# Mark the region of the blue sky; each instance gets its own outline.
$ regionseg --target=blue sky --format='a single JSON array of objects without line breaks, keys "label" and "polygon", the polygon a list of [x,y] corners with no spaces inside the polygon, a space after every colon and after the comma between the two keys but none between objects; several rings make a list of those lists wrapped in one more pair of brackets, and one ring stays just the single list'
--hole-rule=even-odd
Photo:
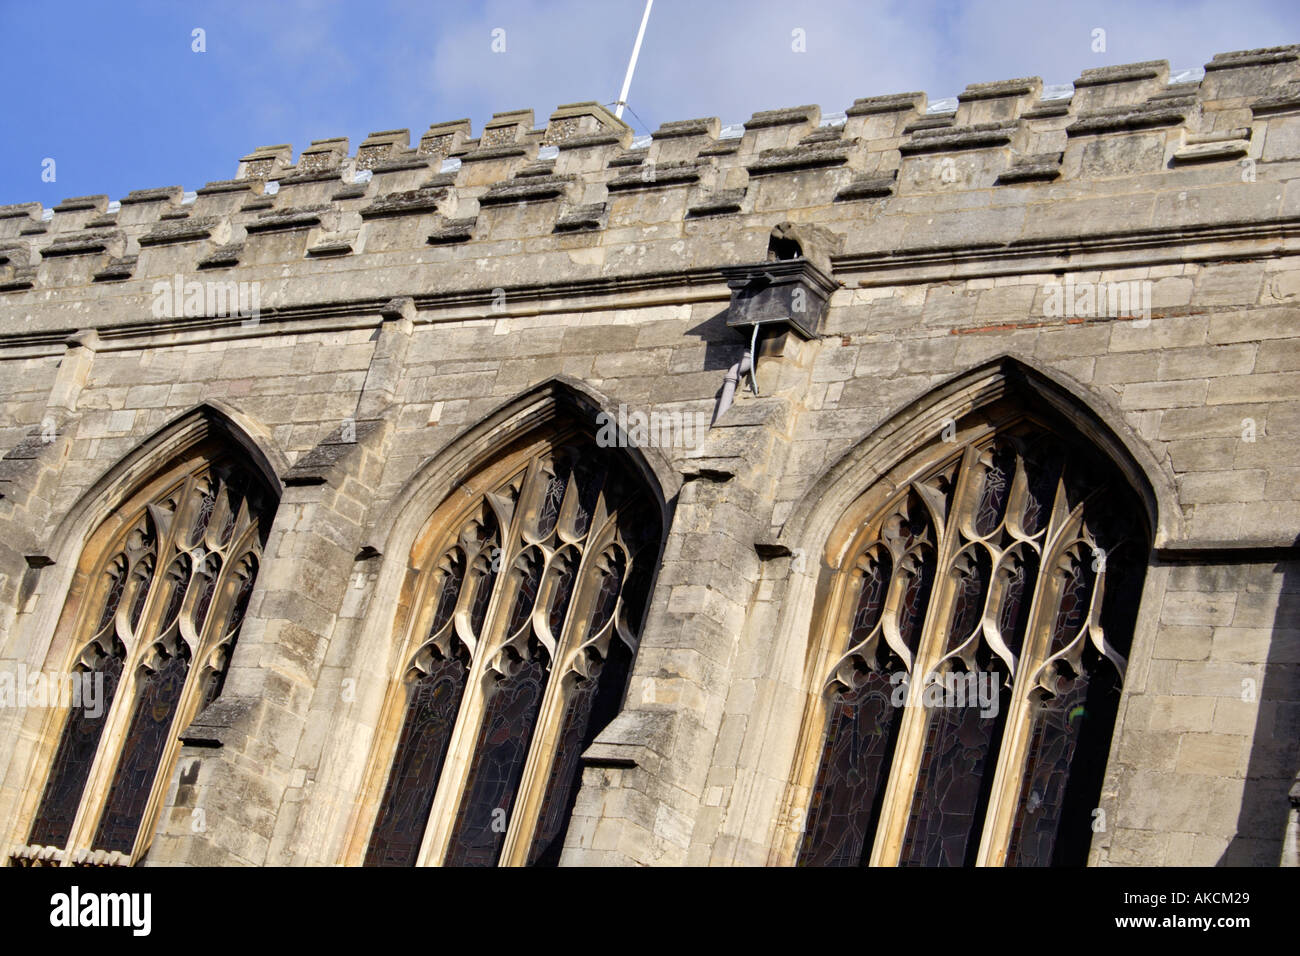
[{"label": "blue sky", "polygon": [[[493,112],[532,107],[540,126],[559,103],[616,99],[643,7],[643,0],[489,0],[481,3],[303,0],[241,2],[0,0],[0,86],[5,92],[0,131],[0,204],[38,200],[48,207],[69,196],[104,193],[117,200],[130,190],[178,184],[188,189],[234,175],[238,158],[258,145],[290,142],[296,153],[313,139],[347,135],[353,150],[369,131],[410,127],[413,143],[431,123],[470,117],[476,133]],[[1068,83],[1086,67],[1164,58],[1175,68],[1201,67],[1215,52],[1300,42],[1300,3],[1290,0],[1093,2],[1052,4],[1051,0],[887,3],[851,0],[656,0],[629,100],[637,133],[650,132],[662,122],[706,115],[741,123],[756,110],[818,102],[825,113],[843,110],[857,97],[923,89],[933,98],[954,95],[969,83],[1039,74],[1046,83]],[[1091,51],[1093,29],[1106,30],[1106,52]],[[193,29],[204,29],[206,52],[192,52]],[[42,162],[54,158],[56,181],[42,182]],[[493,29],[505,30],[505,52],[492,52]],[[804,30],[806,53],[792,50],[793,30]]]}]

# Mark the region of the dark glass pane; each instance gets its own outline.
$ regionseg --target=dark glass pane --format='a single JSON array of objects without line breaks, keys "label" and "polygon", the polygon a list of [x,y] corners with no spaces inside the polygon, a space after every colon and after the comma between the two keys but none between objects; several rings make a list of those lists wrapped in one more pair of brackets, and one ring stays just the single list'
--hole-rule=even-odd
[{"label": "dark glass pane", "polygon": [[190,563],[188,557],[182,556],[172,563],[164,580],[168,590],[167,604],[158,625],[158,634],[165,633],[177,617],[185,597],[190,580]]},{"label": "dark glass pane", "polygon": [[898,542],[900,549],[909,549],[922,540],[929,540],[932,544],[935,540],[933,535],[928,533],[931,527],[929,513],[919,499],[913,494],[904,503],[897,517],[889,520],[898,522]]},{"label": "dark glass pane", "polygon": [[[1085,702],[1090,687],[1086,676],[1075,680],[1069,690],[1034,706],[1031,740],[1007,860],[1010,866],[1046,866],[1054,864],[1053,852],[1060,828],[1065,794],[1082,729],[1088,718]],[[1081,844],[1086,855],[1088,840],[1084,839]]]},{"label": "dark glass pane", "polygon": [[515,594],[506,634],[512,635],[518,632],[527,622],[533,608],[540,582],[543,566],[541,554],[534,549],[525,553],[523,558],[524,566],[519,577],[518,589]]},{"label": "dark glass pane", "polygon": [[239,578],[239,587],[233,600],[229,614],[221,632],[222,636],[229,636],[224,656],[224,665],[208,674],[201,707],[206,707],[219,697],[222,691],[245,615],[255,582],[256,568],[250,568],[248,574]]},{"label": "dark glass pane", "polygon": [[955,593],[946,649],[950,652],[969,639],[980,625],[983,611],[991,565],[990,557],[984,549],[978,545],[958,557],[956,567],[960,569]]},{"label": "dark glass pane", "polygon": [[1001,522],[1015,469],[1015,457],[1013,449],[1008,445],[1001,443],[991,450],[992,461],[984,475],[974,521],[975,531],[983,537],[997,528]]},{"label": "dark glass pane", "polygon": [[577,508],[574,517],[574,531],[578,538],[584,537],[588,531],[603,482],[604,474],[604,465],[582,466],[576,472],[578,491]]},{"label": "dark glass pane", "polygon": [[250,568],[247,574],[240,577],[240,583],[225,628],[225,634],[229,634],[239,629],[247,612],[247,608],[255,583],[256,568]]},{"label": "dark glass pane", "polygon": [[[249,476],[245,473],[239,472],[234,472],[226,478],[225,485],[227,509],[226,519],[221,530],[220,540],[223,545],[228,542],[234,529],[243,500],[250,484]],[[256,519],[258,515],[258,507],[250,507],[250,516]]]},{"label": "dark glass pane", "polygon": [[1061,451],[1054,441],[1044,435],[1034,435],[1029,438],[1030,445],[1025,454],[1024,465],[1026,472],[1027,498],[1021,524],[1023,530],[1030,535],[1037,535],[1047,524],[1050,519],[1061,468]]},{"label": "dark glass pane", "polygon": [[1094,576],[1090,558],[1086,556],[1081,559],[1071,558],[1062,589],[1061,598],[1053,628],[1049,656],[1062,650],[1079,632],[1086,621],[1089,607]]},{"label": "dark glass pane", "polygon": [[546,483],[539,509],[537,523],[537,533],[540,540],[546,538],[555,528],[567,486],[571,467],[565,462],[556,462],[556,474],[549,477]]},{"label": "dark glass pane", "polygon": [[491,555],[491,550],[485,556],[483,569],[476,577],[476,589],[469,613],[471,631],[476,636],[480,636],[486,613],[499,568],[499,560]]},{"label": "dark glass pane", "polygon": [[94,634],[99,634],[112,622],[121,600],[124,591],[127,578],[124,567],[116,564],[109,573],[111,583],[105,598],[103,610],[100,618],[94,629]]},{"label": "dark glass pane", "polygon": [[900,709],[892,705],[894,688],[885,672],[869,671],[854,691],[836,698],[830,709],[829,727],[808,814],[806,829],[798,861],[801,866],[863,866],[869,858],[898,729]]},{"label": "dark glass pane", "polygon": [[521,664],[516,675],[501,680],[485,710],[464,795],[459,808],[446,858],[447,866],[492,866],[497,863],[504,841],[511,811],[535,726],[546,678],[546,665],[537,656]]},{"label": "dark glass pane", "polygon": [[562,564],[556,575],[548,618],[548,626],[552,635],[556,640],[560,638],[564,622],[572,597],[579,560],[576,554],[569,554],[568,560],[562,560]]},{"label": "dark glass pane", "polygon": [[594,602],[587,633],[588,640],[599,634],[609,623],[616,611],[617,604],[624,581],[625,565],[621,552],[615,551],[610,555],[610,567],[601,580],[601,585]]},{"label": "dark glass pane", "polygon": [[429,632],[430,637],[439,633],[446,625],[451,620],[464,578],[465,562],[459,551],[454,551],[447,557],[448,568],[445,572],[441,582],[438,600]]},{"label": "dark glass pane", "polygon": [[[1112,663],[1089,647],[1083,657],[1084,673],[1071,680],[1064,676],[1059,682],[1061,692],[1052,698],[1035,702],[1029,750],[1007,858],[1008,866],[1085,866],[1092,838],[1093,812],[1098,804],[1121,691],[1121,680]],[[1134,543],[1109,555],[1102,609],[1102,623],[1108,639],[1124,654],[1133,631],[1145,572],[1145,557]]]},{"label": "dark glass pane", "polygon": [[125,649],[117,643],[114,655],[100,658],[93,672],[84,672],[94,680],[102,679],[101,707],[95,716],[84,706],[74,708],[69,712],[29,839],[30,844],[62,847],[67,845],[110,707],[122,674]]},{"label": "dark glass pane", "polygon": [[366,866],[413,866],[416,862],[465,685],[467,670],[457,659],[442,659],[435,662],[429,672],[410,685],[405,720],[365,860]]},{"label": "dark glass pane", "polygon": [[193,624],[196,634],[202,636],[204,623],[214,595],[220,572],[215,568],[202,578],[202,589],[196,602],[194,612]]},{"label": "dark glass pane", "polygon": [[904,643],[914,655],[917,650],[927,610],[935,572],[935,563],[933,553],[928,551],[922,551],[913,556],[920,564],[909,577],[899,612],[898,629]]},{"label": "dark glass pane", "polygon": [[892,571],[892,560],[887,550],[880,548],[865,556],[869,566],[862,579],[858,602],[851,625],[849,644],[854,645],[866,639],[875,628],[881,616]]},{"label": "dark glass pane", "polygon": [[632,661],[632,653],[620,639],[611,640],[608,660],[593,662],[590,677],[580,681],[573,689],[565,710],[556,752],[529,854],[528,865],[543,866],[558,866],[573,808],[580,789],[582,772],[581,755],[617,714],[624,695]]},{"label": "dark glass pane", "polygon": [[153,577],[153,570],[152,559],[146,559],[136,572],[138,583],[130,613],[130,625],[133,631],[138,625],[148,597]]},{"label": "dark glass pane", "polygon": [[172,726],[189,667],[188,653],[183,644],[180,653],[164,658],[155,672],[142,674],[135,708],[93,844],[93,848],[131,853],[166,748],[172,738]]},{"label": "dark glass pane", "polygon": [[[992,784],[994,766],[1003,731],[1009,695],[1004,688],[999,693],[997,716],[983,717],[977,702],[966,706],[941,706],[931,710],[916,790],[900,860],[900,866],[973,866],[979,846],[980,834]],[[992,672],[971,674],[977,679],[988,680]],[[969,679],[967,674],[955,674],[953,678]]]},{"label": "dark glass pane", "polygon": [[1013,654],[1019,655],[1023,644],[1024,635],[1028,622],[1028,616],[1038,572],[1038,561],[1036,553],[1027,548],[1023,552],[1025,561],[1015,561],[1011,566],[998,615],[998,628],[1003,641]]},{"label": "dark glass pane", "polygon": [[216,492],[214,488],[209,488],[200,501],[196,512],[189,540],[196,545],[201,542],[204,533],[213,511],[216,499]]}]

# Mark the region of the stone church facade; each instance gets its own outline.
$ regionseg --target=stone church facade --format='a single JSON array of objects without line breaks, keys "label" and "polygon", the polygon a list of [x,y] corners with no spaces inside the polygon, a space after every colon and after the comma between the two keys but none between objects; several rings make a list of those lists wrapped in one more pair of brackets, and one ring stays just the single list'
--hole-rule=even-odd
[{"label": "stone church facade", "polygon": [[[644,140],[594,102],[562,106],[539,128],[530,110],[496,114],[475,138],[467,121],[371,134],[352,155],[344,138],[256,149],[225,182],[0,209],[0,774],[0,831],[7,865],[1073,865],[1274,865],[1294,861],[1300,709],[1300,46],[1218,54],[1198,79],[1172,81],[1165,61],[1086,70],[1063,95],[1030,78],[968,86],[950,110],[918,93],[862,98],[836,117],[809,106],[758,113],[737,130],[710,118],[668,123]],[[61,683],[92,696],[70,704],[52,692]]]}]

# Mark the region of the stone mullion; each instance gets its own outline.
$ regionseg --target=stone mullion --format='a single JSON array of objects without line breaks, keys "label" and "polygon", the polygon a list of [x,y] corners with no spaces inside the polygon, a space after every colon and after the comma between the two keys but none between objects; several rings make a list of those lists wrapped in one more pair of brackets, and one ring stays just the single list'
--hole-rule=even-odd
[{"label": "stone mullion", "polygon": [[514,561],[528,545],[523,543],[521,530],[526,514],[532,507],[533,494],[541,478],[540,458],[534,457],[529,463],[508,528],[502,529],[500,567],[478,639],[457,718],[448,745],[448,751],[437,787],[417,865],[440,865],[446,856],[474,757],[479,729],[486,706],[485,681],[489,662],[508,635],[500,632],[505,624],[503,606],[510,588],[509,575]]},{"label": "stone mullion", "polygon": [[937,542],[935,575],[909,684],[908,693],[882,806],[879,825],[870,856],[871,866],[892,866],[898,864],[912,805],[916,797],[916,778],[924,756],[925,738],[930,716],[926,707],[919,706],[928,672],[943,656],[942,642],[947,632],[950,608],[956,585],[950,573],[950,564],[962,547],[961,520],[968,507],[974,503],[978,488],[975,483],[982,473],[977,467],[978,453],[974,446],[968,444],[961,457],[957,481],[948,514],[943,516],[942,539]]}]

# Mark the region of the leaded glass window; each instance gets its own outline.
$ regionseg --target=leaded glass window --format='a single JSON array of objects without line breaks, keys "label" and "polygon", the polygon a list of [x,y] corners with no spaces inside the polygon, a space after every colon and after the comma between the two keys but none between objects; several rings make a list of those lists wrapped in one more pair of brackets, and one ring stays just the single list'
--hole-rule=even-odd
[{"label": "leaded glass window", "polygon": [[892,472],[906,479],[866,495],[840,569],[830,569],[827,668],[816,725],[824,729],[804,746],[817,756],[798,860],[801,865],[1081,865],[1086,859],[1148,553],[1145,513],[1120,472],[1065,426],[1013,414],[994,425],[992,415],[966,424],[964,438],[925,452]]},{"label": "leaded glass window", "polygon": [[528,453],[489,466],[481,476],[462,483],[435,512],[421,558],[413,556],[413,603],[404,625],[409,650],[387,707],[397,745],[375,765],[386,772],[363,860],[367,865],[552,865],[557,863],[580,782],[582,753],[621,707],[659,546],[659,510],[651,493],[618,456],[583,438],[539,443]]},{"label": "leaded glass window", "polygon": [[178,734],[194,715],[219,696],[248,605],[277,498],[268,485],[209,441],[150,480],[91,535],[60,627],[69,626],[78,653],[67,669],[80,682],[103,681],[98,712],[77,704],[57,715],[60,727],[25,848],[14,854],[14,863],[125,864],[139,860],[151,839],[159,804],[179,748]]}]

